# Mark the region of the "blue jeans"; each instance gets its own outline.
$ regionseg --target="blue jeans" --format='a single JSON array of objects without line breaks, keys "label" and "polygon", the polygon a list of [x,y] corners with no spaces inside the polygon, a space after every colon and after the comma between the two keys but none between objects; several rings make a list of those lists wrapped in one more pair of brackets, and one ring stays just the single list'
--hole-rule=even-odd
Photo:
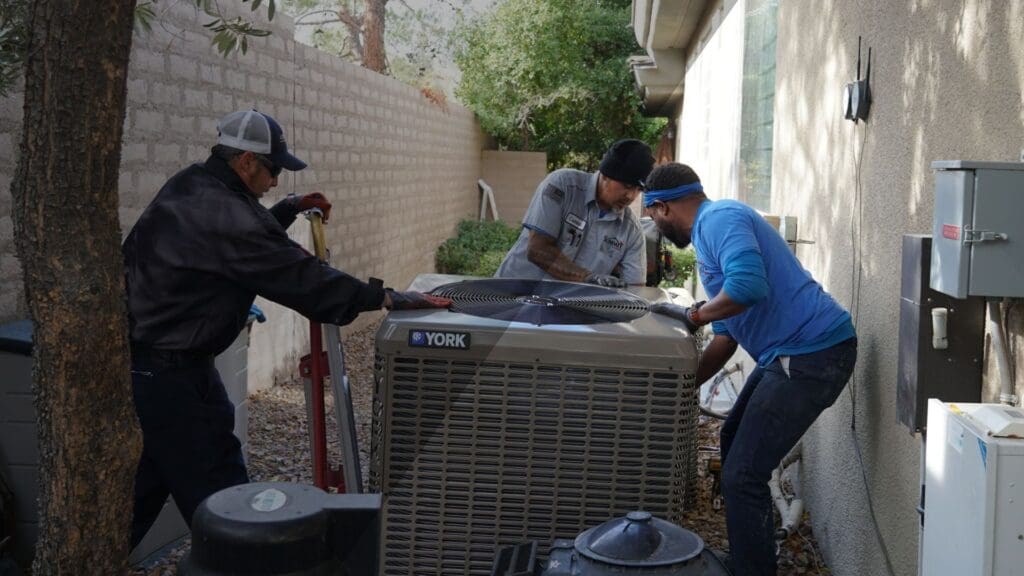
[{"label": "blue jeans", "polygon": [[132,370],[133,395],[137,415],[142,429],[144,446],[136,475],[131,547],[136,547],[159,515],[169,493],[173,498],[186,523],[190,526],[193,513],[206,497],[224,488],[249,482],[239,440],[233,434],[235,409],[211,360],[173,368],[133,359]]},{"label": "blue jeans", "polygon": [[734,576],[771,576],[776,574],[774,513],[768,482],[773,471],[821,413],[835,402],[852,374],[857,355],[857,339],[852,338],[824,350],[789,358],[788,375],[780,358],[763,368],[759,367],[751,373],[720,433],[720,445],[723,468],[722,491],[725,501],[731,564]]}]

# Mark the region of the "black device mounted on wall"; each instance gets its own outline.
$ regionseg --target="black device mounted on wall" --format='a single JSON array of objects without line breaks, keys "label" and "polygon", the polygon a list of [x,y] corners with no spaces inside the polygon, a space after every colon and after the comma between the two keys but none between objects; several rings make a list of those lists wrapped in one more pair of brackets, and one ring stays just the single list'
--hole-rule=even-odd
[{"label": "black device mounted on wall", "polygon": [[845,85],[843,94],[844,112],[845,119],[852,120],[855,124],[860,120],[867,120],[871,104],[871,94],[869,81],[870,77],[871,53],[871,47],[868,48],[866,69],[864,79],[860,77],[861,67],[862,38],[858,36],[857,76],[856,80]]}]

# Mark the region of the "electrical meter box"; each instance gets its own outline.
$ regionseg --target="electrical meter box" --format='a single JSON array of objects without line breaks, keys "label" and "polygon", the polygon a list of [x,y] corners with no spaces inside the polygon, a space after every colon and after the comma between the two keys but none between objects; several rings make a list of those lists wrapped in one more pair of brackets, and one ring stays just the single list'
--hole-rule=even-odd
[{"label": "electrical meter box", "polygon": [[1024,297],[1024,242],[1024,163],[979,162],[956,160],[933,162],[932,167],[935,171],[935,193],[930,285],[932,289],[957,298],[971,296]]}]

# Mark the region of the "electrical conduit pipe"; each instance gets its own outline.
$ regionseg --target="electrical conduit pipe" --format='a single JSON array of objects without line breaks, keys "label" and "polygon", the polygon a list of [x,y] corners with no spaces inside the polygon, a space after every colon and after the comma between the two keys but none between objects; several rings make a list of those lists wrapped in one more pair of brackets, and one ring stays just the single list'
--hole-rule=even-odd
[{"label": "electrical conduit pipe", "polygon": [[781,487],[781,476],[785,469],[795,462],[801,459],[802,453],[802,445],[798,444],[783,460],[773,472],[769,484],[770,492],[774,503],[780,514],[781,526],[776,532],[776,540],[786,540],[797,528],[802,518],[804,506],[802,500],[794,496],[792,500],[788,500]]},{"label": "electrical conduit pipe", "polygon": [[1017,402],[1017,397],[1014,393],[1013,382],[1010,374],[1005,337],[1002,326],[999,302],[991,298],[987,301],[988,317],[988,326],[991,337],[1000,383],[1000,392],[999,399],[1000,403],[1015,406]]}]

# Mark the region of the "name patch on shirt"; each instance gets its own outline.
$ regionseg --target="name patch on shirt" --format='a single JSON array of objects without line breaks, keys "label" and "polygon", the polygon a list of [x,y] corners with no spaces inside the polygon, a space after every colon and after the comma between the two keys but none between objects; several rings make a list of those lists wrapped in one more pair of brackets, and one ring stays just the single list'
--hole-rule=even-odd
[{"label": "name patch on shirt", "polygon": [[579,230],[583,230],[586,226],[586,222],[581,218],[573,213],[569,213],[564,220],[571,226]]},{"label": "name patch on shirt", "polygon": [[462,332],[410,330],[408,340],[409,345],[414,347],[433,348],[467,350],[470,348],[471,338],[469,333]]}]

